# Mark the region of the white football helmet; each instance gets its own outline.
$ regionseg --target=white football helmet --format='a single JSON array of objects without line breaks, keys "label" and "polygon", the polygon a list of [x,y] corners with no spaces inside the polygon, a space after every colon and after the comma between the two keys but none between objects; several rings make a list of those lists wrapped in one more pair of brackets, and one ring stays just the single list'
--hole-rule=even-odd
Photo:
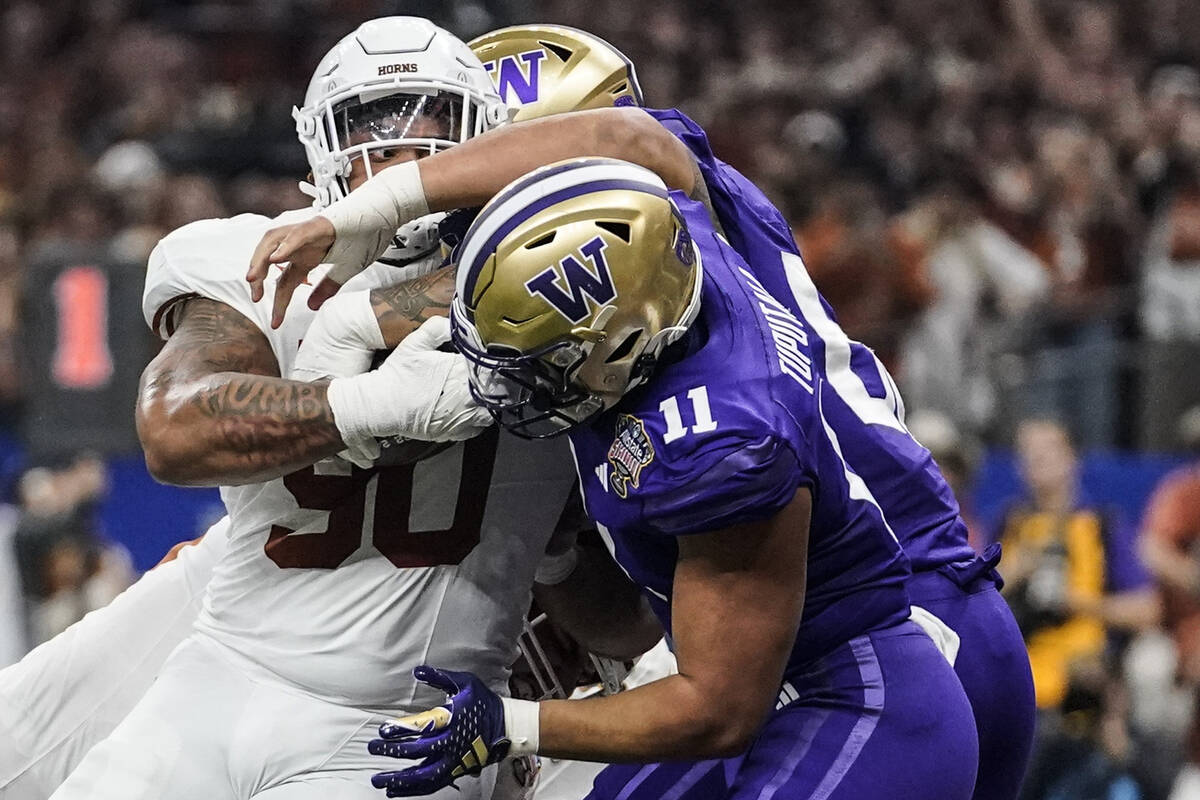
[{"label": "white football helmet", "polygon": [[297,132],[310,164],[313,181],[300,187],[314,198],[316,208],[324,208],[345,195],[352,158],[361,158],[370,174],[372,154],[403,147],[434,152],[454,145],[507,120],[508,113],[477,56],[456,36],[422,18],[397,16],[367,21],[337,43],[319,63],[306,92],[304,107],[293,109]]}]

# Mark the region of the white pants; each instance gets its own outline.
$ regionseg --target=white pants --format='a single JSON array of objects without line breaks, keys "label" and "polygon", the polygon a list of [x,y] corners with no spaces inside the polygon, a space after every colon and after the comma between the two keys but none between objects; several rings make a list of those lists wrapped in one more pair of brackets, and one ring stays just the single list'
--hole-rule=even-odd
[{"label": "white pants", "polygon": [[191,633],[213,566],[227,548],[227,519],[213,526],[200,544],[183,548],[177,559],[152,570],[103,609],[96,610],[13,665],[0,671],[0,800],[45,800],[70,774],[94,745],[108,736],[147,691],[169,654]]},{"label": "white pants", "polygon": [[601,763],[543,758],[540,761],[540,770],[533,796],[533,800],[580,800],[591,791],[595,777],[609,765]]},{"label": "white pants", "polygon": [[[375,737],[383,716],[322,700],[274,680],[270,673],[198,633],[183,643],[166,662],[156,682],[110,737],[92,749],[54,796],[52,800],[379,800],[383,794],[369,784],[373,773],[410,766],[414,763],[369,755],[366,742]],[[480,800],[490,796],[496,770],[489,768],[481,779],[467,778],[433,797],[459,800]]]}]

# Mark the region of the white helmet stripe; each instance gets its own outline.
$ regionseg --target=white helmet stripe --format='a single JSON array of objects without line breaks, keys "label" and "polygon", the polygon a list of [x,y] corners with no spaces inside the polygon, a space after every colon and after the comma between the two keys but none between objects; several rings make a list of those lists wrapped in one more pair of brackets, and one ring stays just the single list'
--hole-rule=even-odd
[{"label": "white helmet stripe", "polygon": [[[495,242],[536,210],[540,202],[555,198],[559,201],[578,194],[615,188],[639,190],[665,197],[668,190],[661,178],[646,168],[627,162],[605,158],[581,158],[541,168],[522,177],[498,193],[482,210],[463,239],[458,266],[456,289],[461,296],[469,296],[483,264],[495,246]],[[581,190],[572,194],[571,189]]]}]

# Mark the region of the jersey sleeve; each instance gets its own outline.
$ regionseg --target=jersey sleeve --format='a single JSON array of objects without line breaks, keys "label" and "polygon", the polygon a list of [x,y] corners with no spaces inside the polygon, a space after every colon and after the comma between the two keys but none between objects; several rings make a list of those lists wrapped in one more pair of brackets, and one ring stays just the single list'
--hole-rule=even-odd
[{"label": "jersey sleeve", "polygon": [[742,439],[724,443],[722,447],[688,458],[684,464],[664,464],[642,494],[643,514],[650,528],[662,534],[675,536],[714,531],[739,524],[760,521],[773,517],[791,501],[799,488],[815,486],[815,477],[811,470],[805,468],[793,448],[772,434],[756,440]]},{"label": "jersey sleeve", "polygon": [[677,109],[644,109],[658,122],[685,145],[695,159],[709,191],[710,201],[727,237],[735,250],[750,257],[761,245],[776,259],[778,251],[800,254],[789,223],[779,210],[754,183],[714,154],[703,128]]},{"label": "jersey sleeve", "polygon": [[206,220],[189,224],[173,232],[159,242],[149,257],[143,297],[143,312],[146,322],[154,332],[165,339],[174,331],[174,315],[183,300],[201,297],[224,303],[234,308],[265,330],[269,329],[270,303],[253,303],[245,275],[252,252],[262,235],[275,221],[254,215],[243,215],[230,219]]}]

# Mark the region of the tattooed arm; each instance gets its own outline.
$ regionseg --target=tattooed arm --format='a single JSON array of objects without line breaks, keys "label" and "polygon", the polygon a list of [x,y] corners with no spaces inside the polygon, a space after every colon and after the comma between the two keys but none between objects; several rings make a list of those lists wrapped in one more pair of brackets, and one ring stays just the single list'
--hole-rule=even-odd
[{"label": "tattooed arm", "polygon": [[226,304],[202,298],[190,299],[179,313],[177,329],[142,375],[136,412],[138,430],[150,472],[160,481],[182,485],[234,485],[258,482],[287,474],[340,451],[344,447],[327,400],[325,383],[306,383],[279,378],[278,363],[264,334],[246,317]]},{"label": "tattooed arm", "polygon": [[392,286],[373,290],[370,298],[387,348],[393,348],[408,335],[428,319],[435,316],[448,316],[451,302],[455,291],[455,266],[450,266],[435,271],[419,278]]}]

